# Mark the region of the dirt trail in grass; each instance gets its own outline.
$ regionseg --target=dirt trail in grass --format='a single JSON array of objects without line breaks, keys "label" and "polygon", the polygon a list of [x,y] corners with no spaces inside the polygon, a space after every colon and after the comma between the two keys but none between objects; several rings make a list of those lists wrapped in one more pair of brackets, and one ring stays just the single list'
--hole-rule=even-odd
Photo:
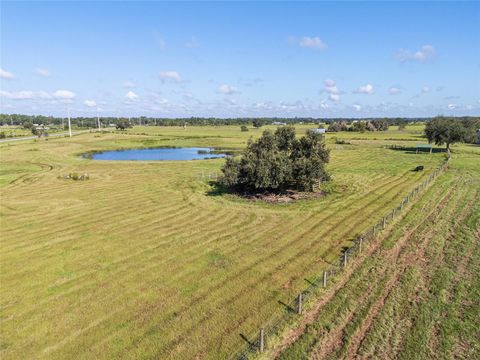
[{"label": "dirt trail in grass", "polygon": [[[290,359],[306,358],[313,359],[344,359],[382,357],[395,355],[408,359],[415,355],[439,357],[460,352],[465,355],[475,353],[456,331],[453,336],[444,335],[452,331],[451,325],[444,325],[445,311],[448,305],[443,298],[451,300],[464,285],[461,279],[468,279],[472,273],[472,257],[478,246],[479,235],[478,214],[478,182],[458,173],[447,175],[441,185],[428,189],[424,199],[419,199],[411,214],[397,220],[396,229],[391,229],[391,234],[385,234],[371,244],[366,252],[354,260],[347,271],[343,272],[341,278],[300,321],[299,325],[290,331],[270,353],[273,358]],[[468,323],[471,319],[462,320],[458,318],[471,301],[457,300],[457,317],[448,314],[453,322]],[[476,332],[468,327],[466,331],[471,345]],[[412,273],[419,278],[412,282]],[[455,350],[444,351],[450,347]]]},{"label": "dirt trail in grass", "polygon": [[[457,240],[458,233],[465,229],[467,220],[474,215],[475,205],[478,200],[478,191],[469,191],[463,178],[456,176],[444,189],[428,190],[431,194],[424,200],[422,209],[418,203],[413,211],[423,215],[419,217],[412,216],[408,219],[396,219],[404,233],[393,242],[388,238],[395,235],[386,233],[374,241],[363,254],[355,259],[347,270],[343,272],[341,278],[305,315],[298,324],[285,335],[267,357],[286,359],[307,358],[315,359],[336,358],[348,359],[357,358],[364,358],[364,342],[371,337],[373,328],[378,332],[378,318],[387,316],[383,313],[387,303],[392,304],[391,297],[398,297],[397,290],[405,281],[407,269],[421,269],[421,282],[425,285],[419,285],[422,292],[429,300],[432,296],[428,291],[437,271],[443,266],[451,266],[444,257],[451,250],[449,246]],[[475,246],[471,245],[463,258],[456,263],[456,273],[450,285],[443,289],[447,290],[449,296],[454,283],[459,282],[469,270],[468,265],[473,255]],[[327,309],[335,311],[330,302],[336,302],[354,291],[350,289],[365,281],[370,281],[361,292],[357,292],[354,302],[350,302],[334,317],[329,315]],[[440,341],[437,336],[441,331],[437,323],[426,323],[430,330],[426,335],[426,345],[421,349],[425,354],[438,355],[435,349]],[[385,341],[394,341],[395,349],[383,349],[383,356],[407,346],[407,355],[411,350],[405,342],[409,336],[408,328],[400,333],[394,331]],[[474,234],[478,240],[478,224]],[[417,326],[413,317],[410,326]],[[359,276],[353,276],[357,272],[361,272]],[[424,209],[430,209],[427,214]],[[424,302],[425,298],[418,300]]]},{"label": "dirt trail in grass", "polygon": [[[272,358],[277,358],[283,350],[298,339],[304,332],[307,326],[313,323],[323,308],[349,280],[351,276],[363,262],[363,261],[374,253],[382,242],[388,236],[388,232],[373,240],[365,250],[365,252],[351,261],[350,265],[342,274],[341,278],[316,304],[312,309],[306,312],[299,324],[288,332],[280,343],[273,352]],[[341,332],[342,328],[338,328],[329,334],[329,340],[323,342],[322,347],[323,352],[327,353],[341,343]],[[403,246],[421,224],[419,224],[403,236],[401,240],[397,242],[393,249],[388,252],[389,257],[393,258],[397,257]],[[427,216],[431,217],[437,210],[434,206]],[[450,191],[441,201],[447,201],[451,193]],[[348,323],[349,319],[348,317],[344,323]],[[393,283],[390,288],[395,284]]]},{"label": "dirt trail in grass", "polygon": [[[426,234],[421,237],[425,240],[422,247],[416,247],[402,257],[397,263],[400,267],[391,278],[382,295],[376,302],[369,312],[368,316],[363,322],[358,330],[352,337],[345,358],[354,358],[357,354],[358,349],[360,348],[365,337],[370,329],[372,324],[377,316],[381,311],[394,286],[397,284],[401,276],[408,267],[413,265],[416,263],[425,263],[425,248],[435,233],[430,229]],[[456,224],[455,229],[460,226],[471,211],[474,204],[475,197],[456,219]],[[442,201],[439,207],[442,212],[446,202],[450,196],[451,192],[446,200]],[[432,223],[434,220],[434,216],[429,216],[424,223]],[[405,243],[412,238],[413,232],[412,230],[407,238],[401,242]],[[465,257],[459,267],[465,268],[467,261]],[[440,263],[443,259],[439,258],[435,262]],[[432,215],[438,215],[437,211]],[[455,232],[451,231],[451,235]]]},{"label": "dirt trail in grass", "polygon": [[[385,287],[380,296],[370,308],[367,316],[363,321],[356,333],[352,336],[345,358],[353,358],[361,344],[364,337],[378,313],[382,310],[386,300],[406,269],[407,267],[424,259],[424,250],[435,233],[427,229],[426,233],[421,232],[422,243],[410,249],[405,249],[412,239],[418,237],[418,230],[424,224],[433,221],[443,210],[446,203],[450,200],[452,193],[451,189],[447,194],[440,202],[438,206],[434,207],[424,222],[418,224],[404,236],[396,242],[392,249],[379,249],[376,256],[383,259],[383,267],[375,269],[371,277],[374,279],[388,278]],[[337,349],[344,344],[343,338],[344,326],[337,328],[321,341],[312,353],[312,357],[319,360],[327,357],[332,351]],[[355,315],[355,310],[352,310],[350,318]],[[358,304],[364,303],[360,300]],[[395,264],[394,268],[391,264]]]}]

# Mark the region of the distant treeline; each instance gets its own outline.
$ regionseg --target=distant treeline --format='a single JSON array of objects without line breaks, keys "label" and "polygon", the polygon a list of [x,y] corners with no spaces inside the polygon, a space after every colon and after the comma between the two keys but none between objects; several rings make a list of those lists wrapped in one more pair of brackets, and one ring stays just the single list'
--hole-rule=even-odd
[{"label": "distant treeline", "polygon": [[[100,117],[101,126],[105,126],[121,124],[153,126],[210,126],[233,125],[251,125],[258,127],[275,123],[296,124],[300,123],[317,125],[323,123],[340,127],[338,131],[342,131],[358,122],[368,124],[382,125],[383,127],[392,125],[399,126],[403,126],[409,123],[414,123],[425,122],[433,118],[404,118],[400,117],[390,118],[318,118],[306,117],[284,118],[275,117],[253,118],[208,118],[200,117],[178,118],[167,118],[145,117]],[[48,125],[67,125],[67,118],[37,115],[7,114],[0,114],[0,125],[19,125],[29,127],[27,124]],[[97,117],[73,117],[71,120],[72,126],[84,128],[93,128],[97,127]],[[458,119],[468,119],[474,117],[458,117]]]}]

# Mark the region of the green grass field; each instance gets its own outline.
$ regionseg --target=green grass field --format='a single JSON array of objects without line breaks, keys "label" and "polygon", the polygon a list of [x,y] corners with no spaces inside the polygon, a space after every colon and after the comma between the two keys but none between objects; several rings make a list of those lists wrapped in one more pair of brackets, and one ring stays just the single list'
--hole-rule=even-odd
[{"label": "green grass field", "polygon": [[19,126],[10,126],[6,125],[8,126],[1,126],[0,129],[0,133],[4,134],[6,138],[13,138],[27,136],[32,136],[32,132],[29,130]]},{"label": "green grass field", "polygon": [[[17,138],[22,137],[33,136],[31,130],[23,128],[22,126],[17,126],[3,125],[5,126],[0,126],[0,133],[3,133],[5,136],[5,138]],[[48,132],[51,134],[57,133],[64,130],[61,129],[61,126],[53,126],[48,129]]]},{"label": "green grass field", "polygon": [[[79,157],[82,153],[98,150],[163,146],[207,146],[235,150],[243,148],[249,137],[258,137],[262,130],[241,131],[238,126],[186,128],[136,127],[125,132],[87,133],[70,138],[54,138],[0,145],[1,233],[0,273],[1,337],[0,352],[2,359],[37,358],[67,359],[115,358],[212,359],[225,358],[246,344],[241,335],[249,336],[274,314],[286,310],[280,302],[289,302],[306,284],[305,280],[337,261],[341,247],[350,245],[355,235],[375,223],[443,161],[444,153],[420,154],[383,148],[392,144],[409,146],[422,141],[420,125],[401,131],[394,129],[384,133],[354,133],[326,134],[332,157],[328,168],[333,177],[329,195],[323,198],[279,205],[247,201],[231,195],[215,195],[206,174],[219,172],[223,159],[177,162],[95,161]],[[427,208],[434,207],[451,187],[451,212],[460,211],[460,204],[470,204],[472,197],[466,186],[478,186],[471,169],[478,165],[479,148],[466,146],[453,147],[452,171],[440,181],[444,187],[432,187],[424,201]],[[58,178],[71,172],[89,173],[90,181],[75,181]],[[365,354],[374,353],[376,339],[363,343]],[[309,343],[301,351],[315,351],[317,345]],[[425,172],[411,172],[416,165],[425,165]],[[336,145],[333,137],[345,140],[351,144]],[[296,126],[299,133],[310,127]],[[420,219],[425,210],[410,221]],[[420,276],[413,269],[410,276]]]},{"label": "green grass field", "polygon": [[339,283],[318,297],[327,299],[323,304],[311,309],[306,321],[271,349],[267,356],[282,359],[340,359],[363,358],[428,359],[480,359],[479,303],[480,285],[478,274],[480,270],[480,152],[472,153],[470,147],[466,147],[464,153],[460,150],[452,159],[449,170],[441,175],[413,207],[406,216],[392,227],[355,262]]}]

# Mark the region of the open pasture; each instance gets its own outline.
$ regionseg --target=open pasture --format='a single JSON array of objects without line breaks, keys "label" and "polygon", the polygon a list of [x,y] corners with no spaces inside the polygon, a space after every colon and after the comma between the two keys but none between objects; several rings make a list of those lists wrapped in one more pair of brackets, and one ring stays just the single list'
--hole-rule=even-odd
[{"label": "open pasture", "polygon": [[276,350],[267,354],[266,358],[276,357],[282,360],[293,359],[341,359],[364,358],[427,359],[476,359],[480,357],[478,315],[480,310],[478,300],[480,289],[479,273],[480,269],[480,148],[467,145],[454,155],[447,170],[425,192],[404,218],[396,223],[371,245],[369,250],[353,262],[341,281],[319,295],[323,302],[310,310],[300,321],[304,327],[297,326]]},{"label": "open pasture", "polygon": [[[1,224],[2,232],[0,260],[0,296],[2,339],[0,353],[3,359],[34,358],[160,358],[165,359],[224,358],[245,344],[241,335],[251,335],[275,312],[288,311],[282,303],[288,303],[305,285],[307,279],[338,260],[340,249],[350,244],[355,235],[375,223],[443,161],[443,153],[416,155],[408,151],[383,148],[392,144],[408,146],[420,141],[421,126],[413,126],[403,131],[393,129],[384,133],[342,133],[326,135],[332,158],[328,168],[334,178],[327,197],[280,205],[249,201],[225,194],[217,194],[205,174],[218,173],[224,159],[177,162],[92,161],[78,156],[88,151],[163,146],[213,147],[234,150],[243,148],[250,136],[257,137],[265,128],[241,132],[238,126],[216,127],[135,127],[125,132],[88,133],[69,138],[30,141],[0,145]],[[89,173],[90,181],[76,181],[61,178],[70,172]],[[410,171],[417,165],[425,165],[423,173]],[[298,134],[313,126],[297,126]],[[344,140],[350,144],[335,144],[334,137]]]}]

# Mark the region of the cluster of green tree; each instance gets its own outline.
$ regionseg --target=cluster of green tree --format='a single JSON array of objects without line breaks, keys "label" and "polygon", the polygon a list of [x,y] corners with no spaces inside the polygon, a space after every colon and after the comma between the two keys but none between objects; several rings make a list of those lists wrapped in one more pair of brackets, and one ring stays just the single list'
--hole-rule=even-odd
[{"label": "cluster of green tree", "polygon": [[373,119],[375,120],[359,121],[354,121],[350,124],[343,120],[334,122],[330,124],[327,130],[329,132],[352,131],[358,132],[373,131],[387,131],[389,127],[389,121],[385,119]]},{"label": "cluster of green tree", "polygon": [[21,126],[27,122],[38,124],[55,124],[59,119],[61,123],[61,119],[50,116],[34,115],[12,114],[0,114],[0,124],[5,125],[14,125]]},{"label": "cluster of green tree", "polygon": [[43,127],[32,127],[31,130],[32,134],[39,137],[39,138],[43,136],[46,137],[50,136],[49,135],[48,130]]},{"label": "cluster of green tree", "polygon": [[322,135],[312,131],[307,131],[306,135],[297,140],[294,126],[279,127],[274,133],[268,130],[264,131],[261,137],[256,141],[250,140],[240,158],[228,157],[222,170],[223,174],[220,183],[236,191],[260,191],[281,192],[287,190],[312,191],[316,184],[331,179],[324,166],[329,162],[329,151],[326,147]]},{"label": "cluster of green tree", "polygon": [[458,142],[471,143],[476,143],[478,140],[477,132],[480,128],[480,118],[456,118],[439,116],[427,122],[424,132],[426,137],[430,143],[434,143],[440,146],[445,144],[447,149],[450,149],[450,145]]},{"label": "cluster of green tree", "polygon": [[115,125],[117,130],[125,130],[132,127],[132,124],[126,119],[121,119],[123,120],[118,120]]}]

